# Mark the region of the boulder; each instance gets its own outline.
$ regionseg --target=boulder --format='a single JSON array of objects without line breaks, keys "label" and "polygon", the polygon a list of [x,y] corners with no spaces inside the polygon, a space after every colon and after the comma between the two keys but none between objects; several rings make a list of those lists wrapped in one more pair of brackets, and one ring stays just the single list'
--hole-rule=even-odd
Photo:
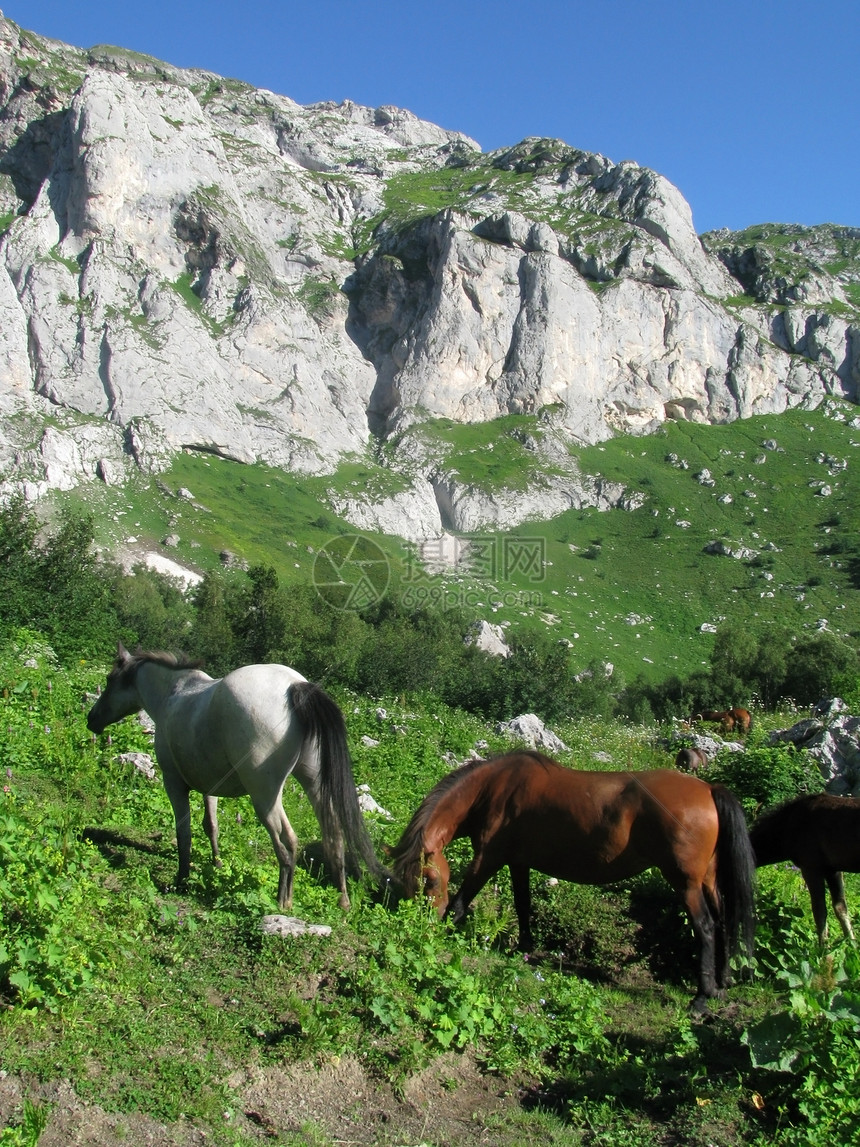
[{"label": "boulder", "polygon": [[836,697],[820,703],[815,708],[816,716],[799,721],[789,728],[771,733],[771,744],[788,743],[806,750],[817,761],[827,791],[839,795],[860,796],[860,718],[846,713],[844,703]]},{"label": "boulder", "polygon": [[260,930],[266,934],[289,938],[307,935],[330,936],[332,929],[327,925],[308,923],[299,918],[277,914],[263,916],[260,925]]},{"label": "boulder", "polygon": [[474,623],[471,630],[466,636],[465,641],[466,645],[474,645],[478,648],[494,656],[506,658],[512,655],[512,651],[505,641],[504,629],[500,626],[483,620]]},{"label": "boulder", "polygon": [[512,739],[523,743],[529,748],[542,750],[550,754],[568,751],[568,747],[559,737],[546,727],[542,720],[535,714],[523,714],[505,722],[496,724],[496,732],[504,734]]}]

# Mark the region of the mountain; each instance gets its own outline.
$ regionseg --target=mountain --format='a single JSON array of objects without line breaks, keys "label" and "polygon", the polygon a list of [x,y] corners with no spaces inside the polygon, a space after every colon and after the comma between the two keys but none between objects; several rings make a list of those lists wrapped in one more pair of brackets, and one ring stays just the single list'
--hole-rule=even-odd
[{"label": "mountain", "polygon": [[[39,37],[0,17],[0,471],[30,497],[96,480],[117,485],[134,472],[158,473],[179,451],[192,450],[319,476],[349,460],[372,458],[391,473],[385,488],[332,492],[331,508],[356,525],[416,538],[552,516],[572,506],[626,504],[628,490],[579,473],[575,450],[625,432],[649,434],[671,420],[718,423],[820,404],[827,395],[857,402],[860,383],[860,230],[770,226],[697,237],[689,207],[677,189],[653,171],[540,138],[487,154],[464,135],[440,129],[398,108],[325,103],[304,107],[274,93],[114,47],[79,49]],[[469,480],[448,457],[458,427],[506,419],[536,480],[517,485],[503,475],[493,489]]]}]

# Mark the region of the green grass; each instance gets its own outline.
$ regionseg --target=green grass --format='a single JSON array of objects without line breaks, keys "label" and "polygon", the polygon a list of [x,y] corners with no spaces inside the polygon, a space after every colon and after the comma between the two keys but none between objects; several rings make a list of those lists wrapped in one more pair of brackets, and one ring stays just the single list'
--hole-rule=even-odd
[{"label": "green grass", "polygon": [[[422,445],[422,452],[436,460],[444,471],[456,474],[459,485],[476,487],[487,492],[528,489],[536,484],[543,485],[547,477],[559,473],[558,468],[549,465],[545,457],[535,451],[534,446],[545,437],[546,427],[537,416],[513,415],[486,422],[460,423],[445,419],[435,419],[409,431],[407,435],[417,436]],[[396,463],[396,441],[383,449]],[[529,440],[532,448],[526,445]]]},{"label": "green grass", "polygon": [[[318,867],[299,867],[294,914],[333,926],[332,938],[285,943],[257,931],[259,915],[274,910],[276,867],[269,842],[245,799],[221,802],[223,869],[212,868],[194,804],[194,864],[189,892],[180,896],[170,887],[176,864],[170,807],[161,787],[118,761],[121,751],[152,751],[148,736],[134,720],[122,721],[96,742],[86,731],[84,691],[91,692],[106,670],[93,664],[61,669],[35,637],[23,634],[0,651],[0,767],[2,774],[0,908],[0,1059],[6,1072],[32,1082],[68,1079],[80,1099],[131,1120],[136,1114],[197,1129],[224,1146],[254,1141],[254,1127],[243,1117],[245,1080],[259,1071],[328,1064],[351,1048],[372,1080],[398,1085],[443,1054],[478,1056],[496,1090],[520,1094],[490,1117],[494,1143],[540,1143],[767,1142],[779,1117],[784,1128],[798,1117],[778,1076],[752,1068],[742,1032],[787,1005],[781,973],[815,957],[808,898],[797,874],[782,866],[762,872],[762,954],[757,980],[731,990],[731,1007],[702,1024],[691,1023],[686,1010],[692,988],[692,943],[675,894],[651,874],[608,889],[535,882],[535,929],[544,958],[526,962],[511,949],[516,933],[506,873],[482,893],[467,931],[452,933],[419,905],[405,904],[394,914],[352,883],[353,910],[344,917]],[[368,819],[375,845],[395,841],[421,797],[448,768],[442,756],[466,757],[480,739],[497,751],[505,742],[474,718],[422,698],[342,696],[357,775],[394,819]],[[582,767],[637,769],[667,763],[651,729],[570,720],[557,729],[571,747],[561,758]],[[284,800],[302,843],[316,839],[319,828],[293,783]],[[44,1107],[1,1132],[3,1144],[36,1142],[14,1137],[52,1115]],[[330,1142],[333,1131],[306,1126],[292,1142]],[[469,856],[467,844],[449,850],[456,878]],[[850,876],[849,898],[860,895],[860,879]]]},{"label": "green grass", "polygon": [[[627,679],[641,672],[651,681],[689,674],[709,661],[713,636],[700,628],[725,618],[810,632],[825,618],[833,632],[860,635],[860,600],[857,596],[860,483],[857,466],[860,432],[848,425],[855,408],[834,402],[825,410],[791,412],[717,426],[667,422],[664,433],[642,438],[621,437],[577,453],[575,460],[584,473],[599,474],[644,497],[636,510],[571,510],[550,521],[525,523],[508,532],[484,531],[484,564],[456,567],[443,577],[426,578],[398,539],[373,534],[392,565],[391,593],[424,591],[424,598],[468,605],[481,616],[519,628],[548,627],[559,639],[572,642],[574,665],[584,668],[596,657],[612,662]],[[177,533],[181,543],[172,555],[204,570],[216,567],[225,548],[252,564],[273,565],[283,581],[311,582],[315,553],[336,535],[359,532],[325,505],[327,487],[341,494],[363,489],[384,498],[402,487],[402,476],[369,460],[351,459],[332,477],[303,478],[260,465],[246,466],[199,454],[182,454],[159,480],[170,490],[189,488],[196,504],[165,495],[154,480],[139,479],[122,490],[93,485],[63,497],[94,512],[99,543],[111,550],[133,535],[142,547],[157,547],[166,534]],[[468,426],[435,421],[422,430],[463,484],[473,482],[485,489],[518,489],[544,479],[521,438],[542,432],[536,419],[518,418]],[[706,553],[705,546],[718,540],[759,552],[752,562]],[[517,548],[523,540],[541,550],[543,565],[516,564]],[[847,470],[832,474],[820,456],[848,461]],[[717,484],[703,487],[695,476],[707,467]],[[817,496],[812,483],[827,481],[831,496]],[[766,450],[761,443],[773,439],[780,449]],[[718,495],[731,493],[732,503],[721,505]]]}]

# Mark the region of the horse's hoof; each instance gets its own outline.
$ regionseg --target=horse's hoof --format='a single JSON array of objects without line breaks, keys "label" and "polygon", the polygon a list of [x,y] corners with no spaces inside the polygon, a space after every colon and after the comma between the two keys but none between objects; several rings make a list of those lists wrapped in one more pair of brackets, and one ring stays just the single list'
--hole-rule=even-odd
[{"label": "horse's hoof", "polygon": [[697,1015],[703,1015],[708,1013],[710,1009],[709,1002],[709,997],[703,995],[699,995],[690,1003],[690,1011]]},{"label": "horse's hoof", "polygon": [[220,858],[216,858],[213,862],[214,866],[215,867],[219,869],[223,867],[222,862]]}]

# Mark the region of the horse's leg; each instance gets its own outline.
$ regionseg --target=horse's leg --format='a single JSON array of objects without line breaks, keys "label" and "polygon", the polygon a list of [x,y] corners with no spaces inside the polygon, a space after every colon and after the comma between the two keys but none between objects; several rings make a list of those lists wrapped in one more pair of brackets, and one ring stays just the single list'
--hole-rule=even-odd
[{"label": "horse's leg", "polygon": [[703,885],[705,901],[714,924],[714,961],[715,977],[718,989],[727,988],[731,983],[731,956],[729,939],[726,933],[726,926],[722,903],[716,883],[710,884],[706,881]]},{"label": "horse's leg", "polygon": [[716,979],[716,924],[708,904],[701,884],[688,884],[684,892],[684,902],[699,945],[699,987],[698,994],[692,1004],[693,1011],[704,1012],[707,1007],[707,1000],[721,995]]},{"label": "horse's leg", "polygon": [[324,845],[329,864],[333,871],[336,884],[339,890],[339,905],[341,909],[347,910],[351,907],[347,889],[345,847],[343,833],[336,823],[332,828],[329,839]]},{"label": "horse's leg", "polygon": [[191,853],[191,830],[189,788],[177,773],[171,767],[165,768],[162,764],[162,771],[164,786],[174,814],[178,854],[178,871],[176,885],[179,890],[184,889],[190,875]]},{"label": "horse's leg", "polygon": [[533,940],[530,927],[531,897],[530,892],[530,870],[527,866],[509,865],[515,907],[519,928],[518,947],[520,951],[530,952],[533,948]]},{"label": "horse's leg", "polygon": [[843,874],[837,871],[826,873],[825,875],[835,913],[846,937],[854,940],[854,934],[849,916],[845,894]]},{"label": "horse's leg", "polygon": [[461,923],[465,917],[470,903],[492,877],[503,867],[504,861],[494,858],[487,858],[483,852],[477,851],[466,871],[459,889],[449,902],[445,915],[446,920],[450,918],[455,924]]},{"label": "horse's leg", "polygon": [[295,861],[298,845],[298,839],[287,817],[279,795],[272,801],[252,797],[252,802],[259,820],[268,831],[279,866],[278,902],[279,908],[289,908],[292,902]]},{"label": "horse's leg", "polygon": [[827,940],[828,932],[825,880],[823,873],[817,870],[801,867],[801,874],[809,890],[813,917],[819,942],[823,946]]},{"label": "horse's leg", "polygon": [[220,868],[222,863],[219,857],[218,840],[217,797],[209,794],[204,794],[204,805],[203,828],[210,842],[214,865]]}]

